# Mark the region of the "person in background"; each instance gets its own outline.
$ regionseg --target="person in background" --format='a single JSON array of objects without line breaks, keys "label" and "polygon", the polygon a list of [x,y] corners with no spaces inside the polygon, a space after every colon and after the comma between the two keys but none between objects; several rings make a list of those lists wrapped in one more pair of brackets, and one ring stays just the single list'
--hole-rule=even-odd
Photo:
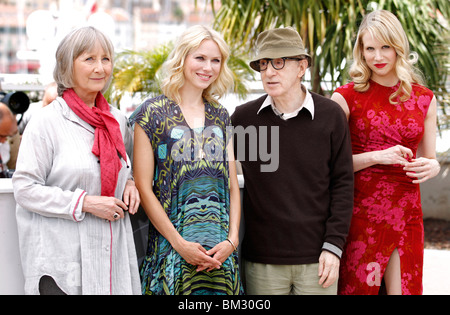
[{"label": "person in background", "polygon": [[44,93],[43,100],[35,103],[30,104],[29,108],[24,112],[19,120],[17,127],[19,132],[17,133],[9,139],[10,153],[10,157],[9,161],[7,165],[11,173],[16,168],[16,164],[17,156],[20,145],[22,135],[27,124],[36,110],[38,110],[46,106],[52,102],[57,96],[57,85],[53,82],[46,87]]},{"label": "person in background", "polygon": [[21,120],[20,121],[18,126],[20,134],[23,134],[24,131],[26,126],[33,115],[36,111],[48,105],[54,100],[55,100],[58,95],[56,82],[52,82],[45,87],[44,94],[42,100],[38,102],[30,104],[29,108],[27,110],[23,115]]},{"label": "person in background", "polygon": [[18,131],[17,122],[15,116],[6,104],[0,102],[0,177],[8,177],[7,170],[8,169],[7,164],[10,158],[10,145],[8,139],[16,135]]},{"label": "person in background", "polygon": [[163,85],[163,95],[146,100],[134,113],[135,128],[134,159],[135,179],[141,195],[142,205],[151,222],[149,234],[148,251],[141,270],[142,294],[170,294],[174,295],[189,294],[241,294],[242,288],[239,273],[237,252],[240,217],[240,195],[232,146],[228,136],[230,121],[227,110],[218,103],[216,98],[224,95],[232,87],[232,75],[227,65],[229,50],[221,35],[206,26],[193,26],[182,34],[170,56],[166,66],[168,72]]},{"label": "person in background", "polygon": [[83,27],[70,32],[57,47],[54,79],[58,86],[58,97],[49,105],[36,112],[28,124],[23,135],[18,157],[17,167],[12,179],[17,208],[17,219],[21,257],[25,280],[25,293],[30,294],[139,294],[139,276],[137,260],[129,215],[137,211],[140,199],[131,173],[132,134],[127,118],[117,109],[109,105],[101,93],[107,89],[111,79],[114,53],[113,45],[105,35],[93,27]]},{"label": "person in background", "polygon": [[432,92],[423,86],[421,78],[413,65],[418,58],[410,52],[407,37],[397,17],[388,11],[379,10],[366,14],[360,26],[353,52],[354,61],[350,70],[352,82],[338,88],[331,97],[343,107],[348,119],[351,132],[355,178],[354,207],[350,230],[341,264],[339,284],[339,294],[378,294],[383,278],[388,294],[422,294],[422,280],[424,237],[423,223],[419,184],[431,179],[439,173],[440,167],[435,155],[436,135],[436,99]]},{"label": "person in background", "polygon": [[[336,294],[340,258],[350,223],[353,194],[353,175],[350,136],[344,113],[338,104],[322,96],[308,91],[302,83],[302,79],[311,62],[311,57],[306,53],[301,37],[295,29],[290,27],[272,29],[259,34],[256,44],[257,55],[249,65],[261,74],[261,78],[266,95],[237,107],[231,118],[235,131],[235,150],[237,158],[241,163],[245,182],[243,206],[245,221],[245,233],[242,245],[247,294]],[[251,139],[242,145],[242,137],[249,135]],[[267,161],[268,147],[274,161]]]}]

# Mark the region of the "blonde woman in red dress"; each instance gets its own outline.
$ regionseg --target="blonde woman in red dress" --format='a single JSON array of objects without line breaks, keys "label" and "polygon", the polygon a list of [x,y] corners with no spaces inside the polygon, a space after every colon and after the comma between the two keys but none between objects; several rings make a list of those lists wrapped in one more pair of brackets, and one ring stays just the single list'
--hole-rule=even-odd
[{"label": "blonde woman in red dress", "polygon": [[383,278],[388,294],[422,294],[423,244],[423,223],[419,184],[439,174],[440,167],[435,154],[436,132],[436,99],[432,92],[424,86],[413,65],[417,58],[410,52],[406,35],[398,19],[389,11],[379,10],[366,15],[360,27],[353,53],[354,60],[350,70],[352,82],[337,89],[331,98],[341,105],[347,115],[351,132],[355,178],[354,209],[350,231],[341,262],[338,294],[378,294]]}]

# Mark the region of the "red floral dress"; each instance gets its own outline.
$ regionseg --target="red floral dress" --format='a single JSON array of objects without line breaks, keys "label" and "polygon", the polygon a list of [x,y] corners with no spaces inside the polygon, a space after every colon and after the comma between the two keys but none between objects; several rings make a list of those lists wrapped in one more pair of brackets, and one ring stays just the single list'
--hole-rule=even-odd
[{"label": "red floral dress", "polygon": [[[402,294],[422,294],[423,244],[423,222],[419,184],[412,184],[412,178],[407,177],[401,165],[375,165],[355,173],[354,210],[350,229],[341,262],[338,290],[338,294],[378,294],[384,272],[392,252],[397,248],[400,258],[402,285]],[[351,133],[353,154],[386,149],[399,144],[411,149],[416,157],[417,148],[424,134],[424,122],[433,94],[429,89],[419,85],[413,85],[411,97],[408,101],[395,105],[389,104],[389,96],[399,87],[386,87],[371,81],[369,91],[363,93],[355,92],[353,82],[336,89],[346,100],[350,111],[349,124]]]}]

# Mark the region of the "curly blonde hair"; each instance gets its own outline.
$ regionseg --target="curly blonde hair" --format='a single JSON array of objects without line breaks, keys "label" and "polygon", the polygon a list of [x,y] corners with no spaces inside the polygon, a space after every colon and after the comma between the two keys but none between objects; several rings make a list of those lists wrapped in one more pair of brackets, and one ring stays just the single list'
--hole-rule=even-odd
[{"label": "curly blonde hair", "polygon": [[391,104],[397,104],[405,101],[410,98],[413,83],[423,84],[422,76],[418,70],[414,65],[417,61],[418,57],[416,53],[410,52],[409,43],[405,32],[400,22],[395,15],[388,11],[384,10],[376,10],[366,15],[361,23],[353,51],[353,61],[349,73],[353,80],[354,84],[354,89],[359,92],[364,92],[368,90],[370,86],[369,78],[370,80],[372,73],[363,57],[363,44],[362,37],[368,32],[377,40],[395,49],[397,56],[395,68],[396,74],[400,82],[399,88],[390,96],[389,100]]},{"label": "curly blonde hair", "polygon": [[202,25],[197,25],[189,28],[182,34],[175,46],[164,66],[165,74],[165,78],[162,83],[162,90],[165,96],[179,104],[181,103],[181,97],[179,93],[180,88],[184,85],[185,80],[184,73],[184,65],[186,56],[191,52],[199,47],[204,40],[213,40],[218,46],[222,56],[220,73],[218,77],[208,88],[203,91],[203,98],[210,102],[217,102],[217,98],[221,97],[231,89],[233,85],[233,76],[231,71],[227,65],[227,61],[230,54],[228,46],[220,34],[212,29]]}]

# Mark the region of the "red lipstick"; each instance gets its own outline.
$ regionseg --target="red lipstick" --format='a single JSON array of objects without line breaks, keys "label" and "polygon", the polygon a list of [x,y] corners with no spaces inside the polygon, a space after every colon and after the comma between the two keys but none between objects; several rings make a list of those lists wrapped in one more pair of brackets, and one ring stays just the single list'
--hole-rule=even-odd
[{"label": "red lipstick", "polygon": [[381,69],[382,68],[383,68],[388,64],[384,63],[382,64],[375,64],[376,67]]}]

